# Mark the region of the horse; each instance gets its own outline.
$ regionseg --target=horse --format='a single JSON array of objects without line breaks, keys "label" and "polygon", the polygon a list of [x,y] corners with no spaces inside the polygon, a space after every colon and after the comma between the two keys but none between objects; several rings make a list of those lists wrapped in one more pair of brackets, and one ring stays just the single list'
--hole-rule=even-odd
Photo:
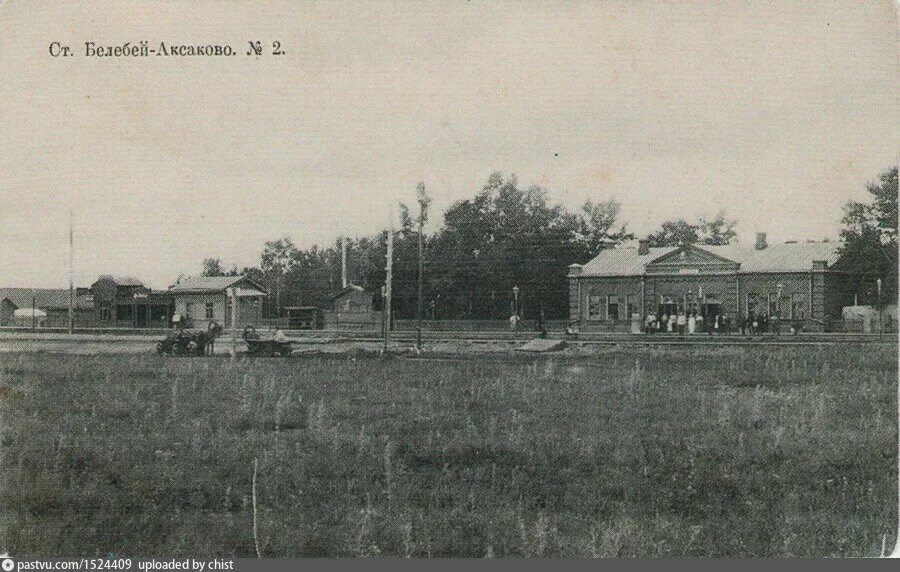
[{"label": "horse", "polygon": [[215,321],[210,321],[206,332],[199,334],[198,341],[202,349],[202,355],[214,356],[214,348],[215,340],[223,331],[223,327]]}]

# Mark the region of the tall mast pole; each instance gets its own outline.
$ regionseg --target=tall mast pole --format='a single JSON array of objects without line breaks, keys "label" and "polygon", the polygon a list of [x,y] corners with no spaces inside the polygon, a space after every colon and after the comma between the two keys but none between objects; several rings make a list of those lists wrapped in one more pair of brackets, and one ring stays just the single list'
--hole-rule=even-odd
[{"label": "tall mast pole", "polygon": [[69,291],[68,318],[68,333],[73,335],[74,327],[74,261],[73,218],[73,212],[71,208],[69,211]]},{"label": "tall mast pole", "polygon": [[345,237],[341,237],[341,257],[342,279],[342,288],[346,288],[348,285],[347,260],[347,242]]},{"label": "tall mast pole", "polygon": [[424,296],[424,224],[426,216],[426,210],[430,201],[426,193],[424,182],[420,182],[417,187],[417,199],[420,207],[418,225],[418,287],[417,310],[417,349],[421,351],[422,343],[422,327]]},{"label": "tall mast pole", "polygon": [[392,203],[389,212],[389,220],[387,242],[386,267],[386,286],[384,306],[385,320],[384,351],[387,352],[389,344],[391,325],[392,276],[392,268],[394,231],[393,224],[393,205]]},{"label": "tall mast pole", "polygon": [[423,236],[424,216],[424,211],[425,205],[423,201],[420,201],[420,209],[418,231],[418,288],[417,311],[417,349],[421,350],[422,342],[423,297],[424,293],[424,240]]}]

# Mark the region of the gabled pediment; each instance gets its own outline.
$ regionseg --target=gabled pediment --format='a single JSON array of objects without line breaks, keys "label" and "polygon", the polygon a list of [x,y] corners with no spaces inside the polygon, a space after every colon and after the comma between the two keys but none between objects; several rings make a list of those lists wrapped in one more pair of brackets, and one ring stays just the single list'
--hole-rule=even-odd
[{"label": "gabled pediment", "polygon": [[736,271],[740,267],[740,263],[712,253],[693,245],[685,245],[648,263],[646,268],[648,272],[672,272],[676,273],[699,272],[708,272],[712,271],[719,272]]}]

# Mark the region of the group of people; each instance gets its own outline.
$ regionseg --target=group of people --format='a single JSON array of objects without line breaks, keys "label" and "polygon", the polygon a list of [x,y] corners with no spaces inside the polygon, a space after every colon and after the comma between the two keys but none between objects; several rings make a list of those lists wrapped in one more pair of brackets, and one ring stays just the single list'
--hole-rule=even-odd
[{"label": "group of people", "polygon": [[[781,332],[777,315],[770,316],[763,314],[756,315],[749,313],[746,318],[739,316],[735,321],[727,313],[704,316],[701,312],[680,310],[668,312],[661,310],[658,316],[652,309],[644,318],[643,327],[645,333],[672,333],[685,334],[706,333],[710,335],[716,333],[729,334],[735,332],[746,335],[753,335],[769,332],[777,334]],[[798,333],[797,329],[792,324],[790,333]]]},{"label": "group of people", "polygon": [[645,317],[643,326],[646,333],[656,333],[663,332],[683,334],[692,334],[700,332],[714,333],[720,331],[726,331],[730,326],[730,320],[727,315],[720,315],[710,316],[708,320],[703,314],[695,311],[681,311],[668,313],[661,310],[659,317],[652,309]]}]

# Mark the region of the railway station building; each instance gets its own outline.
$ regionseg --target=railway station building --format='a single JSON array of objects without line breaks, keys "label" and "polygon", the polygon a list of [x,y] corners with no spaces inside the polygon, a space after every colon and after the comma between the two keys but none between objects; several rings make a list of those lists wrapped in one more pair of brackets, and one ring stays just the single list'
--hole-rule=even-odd
[{"label": "railway station building", "polygon": [[168,327],[174,310],[174,301],[166,291],[154,291],[137,278],[125,276],[101,275],[85,292],[91,294],[94,302],[97,323],[109,326],[138,328],[149,327]]},{"label": "railway station building", "polygon": [[203,277],[186,277],[178,283],[170,287],[168,292],[173,297],[175,310],[182,322],[186,322],[192,328],[206,329],[212,321],[229,328],[232,323],[232,299],[230,294],[233,288],[237,302],[237,312],[235,318],[238,327],[258,324],[262,315],[262,301],[268,294],[262,286],[243,276]]},{"label": "railway station building", "polygon": [[782,328],[792,325],[807,331],[827,331],[841,319],[842,307],[856,304],[862,283],[876,280],[840,270],[839,243],[826,241],[790,242],[768,245],[765,233],[757,233],[755,245],[734,244],[718,246],[690,245],[667,247],[650,247],[647,241],[640,241],[638,247],[617,247],[603,250],[585,265],[574,264],[569,267],[570,321],[582,331],[632,331],[651,310],[657,316],[681,312],[702,314],[707,324],[718,316],[736,321],[752,316],[776,317]]}]

